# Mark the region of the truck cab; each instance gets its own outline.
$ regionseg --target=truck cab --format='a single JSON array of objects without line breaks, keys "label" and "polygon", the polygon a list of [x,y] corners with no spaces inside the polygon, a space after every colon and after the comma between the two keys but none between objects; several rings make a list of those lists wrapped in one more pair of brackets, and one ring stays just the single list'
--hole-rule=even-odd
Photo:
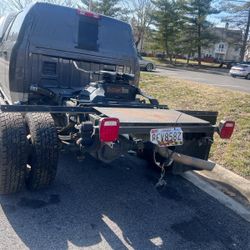
[{"label": "truck cab", "polygon": [[11,105],[18,102],[27,103],[32,103],[33,96],[30,92],[30,85],[34,84],[39,87],[48,89],[56,92],[69,94],[86,86],[91,81],[100,80],[100,76],[93,76],[93,80],[88,73],[79,72],[74,66],[73,62],[77,62],[79,66],[87,71],[96,71],[105,70],[123,73],[132,74],[136,76],[132,84],[137,85],[139,80],[139,67],[136,49],[134,45],[132,31],[130,25],[124,22],[105,16],[81,10],[44,3],[36,3],[31,5],[19,12],[13,13],[1,18],[0,23],[0,86],[5,97]]}]

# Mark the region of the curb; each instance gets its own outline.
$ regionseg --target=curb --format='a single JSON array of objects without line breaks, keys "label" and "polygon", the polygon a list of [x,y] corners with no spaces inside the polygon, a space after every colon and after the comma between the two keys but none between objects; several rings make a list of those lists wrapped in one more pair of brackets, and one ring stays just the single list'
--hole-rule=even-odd
[{"label": "curb", "polygon": [[196,72],[203,73],[218,74],[223,76],[227,76],[228,74],[228,72],[218,71],[214,69],[199,69],[191,68],[187,68],[184,66],[185,67],[171,66],[173,67],[169,66],[170,67],[156,64],[156,70],[157,68],[162,69],[167,69],[176,68],[182,70],[186,70]]},{"label": "curb", "polygon": [[221,203],[235,212],[244,219],[250,223],[250,181],[218,165],[217,164],[213,171],[190,171],[182,174],[181,176],[192,183],[200,189],[216,199]]},{"label": "curb", "polygon": [[201,176],[201,178],[202,178],[206,180],[226,194],[239,201],[244,203],[250,207],[250,180],[248,180],[223,167],[217,164],[213,170],[214,171],[193,171],[197,174]]}]

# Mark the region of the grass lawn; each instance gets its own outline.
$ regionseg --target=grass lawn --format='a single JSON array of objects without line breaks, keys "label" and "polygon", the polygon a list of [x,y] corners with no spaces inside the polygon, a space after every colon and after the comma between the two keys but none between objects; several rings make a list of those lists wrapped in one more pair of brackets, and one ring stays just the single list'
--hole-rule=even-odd
[{"label": "grass lawn", "polygon": [[158,99],[161,104],[167,104],[170,108],[177,109],[202,110],[213,111],[219,111],[218,121],[222,119],[231,119],[236,121],[236,130],[231,140],[221,140],[217,134],[215,136],[215,142],[211,151],[210,159],[239,174],[250,179],[250,94],[236,91],[227,90],[220,88],[212,87],[208,85],[196,83],[188,81],[154,75],[149,73],[142,73],[140,86],[145,92]]}]

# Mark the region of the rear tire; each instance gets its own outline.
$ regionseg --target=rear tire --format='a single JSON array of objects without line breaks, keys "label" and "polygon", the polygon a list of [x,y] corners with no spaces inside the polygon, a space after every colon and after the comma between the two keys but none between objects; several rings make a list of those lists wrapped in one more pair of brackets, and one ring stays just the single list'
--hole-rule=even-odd
[{"label": "rear tire", "polygon": [[15,193],[21,190],[24,186],[25,182],[25,178],[27,157],[27,147],[26,128],[24,120],[21,114],[17,113],[0,113],[0,194],[6,194]]},{"label": "rear tire", "polygon": [[30,143],[32,148],[32,152],[29,157],[28,162],[28,167],[29,165],[26,181],[27,188],[31,190],[37,190],[49,186],[55,179],[57,171],[58,159],[58,142],[57,133],[53,118],[50,114],[40,113],[30,113],[26,115],[26,119],[30,136]]},{"label": "rear tire", "polygon": [[249,73],[246,77],[247,80],[250,80],[250,75]]}]

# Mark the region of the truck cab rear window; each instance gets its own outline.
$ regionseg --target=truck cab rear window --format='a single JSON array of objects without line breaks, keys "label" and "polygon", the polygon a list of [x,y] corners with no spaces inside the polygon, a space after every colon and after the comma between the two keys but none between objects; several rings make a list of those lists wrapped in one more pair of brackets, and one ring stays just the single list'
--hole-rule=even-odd
[{"label": "truck cab rear window", "polygon": [[98,51],[98,35],[99,23],[99,19],[94,18],[92,17],[84,16],[80,16],[79,18],[78,39],[78,48],[81,49],[93,51]]}]

